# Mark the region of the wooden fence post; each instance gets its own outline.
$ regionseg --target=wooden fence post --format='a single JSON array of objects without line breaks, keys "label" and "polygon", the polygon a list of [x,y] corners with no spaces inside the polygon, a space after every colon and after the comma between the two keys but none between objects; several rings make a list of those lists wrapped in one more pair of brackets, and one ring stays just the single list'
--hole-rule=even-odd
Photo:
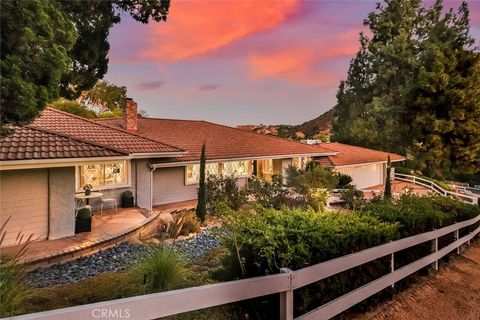
[{"label": "wooden fence post", "polygon": [[[392,274],[395,270],[395,266],[394,253],[391,253],[391,272]],[[391,288],[393,289],[395,285],[396,284],[392,283]]]},{"label": "wooden fence post", "polygon": [[[459,229],[458,229],[454,232],[455,236],[455,240],[456,242],[459,238]],[[457,254],[460,254],[460,244],[457,248]]]},{"label": "wooden fence post", "polygon": [[[432,247],[432,251],[434,252],[438,252],[438,238],[435,238],[433,241]],[[434,269],[438,271],[438,260],[435,260],[432,265]]]},{"label": "wooden fence post", "polygon": [[289,274],[290,282],[288,289],[288,290],[280,293],[280,320],[293,320],[293,305],[294,307],[293,300],[293,290],[292,285],[293,275],[293,271],[288,268],[281,268],[280,271],[281,273],[285,273]]}]

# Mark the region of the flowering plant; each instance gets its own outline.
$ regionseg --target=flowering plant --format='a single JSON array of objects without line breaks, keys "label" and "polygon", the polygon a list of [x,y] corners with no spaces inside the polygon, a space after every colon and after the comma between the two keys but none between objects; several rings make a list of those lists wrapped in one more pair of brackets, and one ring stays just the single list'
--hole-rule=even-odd
[{"label": "flowering plant", "polygon": [[87,191],[85,190],[91,190],[93,188],[91,184],[87,184],[83,186],[83,190]]}]

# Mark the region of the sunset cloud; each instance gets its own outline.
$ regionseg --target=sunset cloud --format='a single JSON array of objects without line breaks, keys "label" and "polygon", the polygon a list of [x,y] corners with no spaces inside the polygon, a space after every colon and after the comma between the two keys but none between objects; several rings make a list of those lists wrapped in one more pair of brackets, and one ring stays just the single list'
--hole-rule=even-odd
[{"label": "sunset cloud", "polygon": [[284,0],[278,1],[176,1],[171,4],[169,19],[166,24],[150,24],[148,46],[141,53],[142,58],[160,61],[178,61],[193,58],[226,46],[247,36],[270,29],[286,21],[287,17],[295,11],[299,4],[299,0]]},{"label": "sunset cloud", "polygon": [[139,83],[135,86],[139,89],[142,90],[153,90],[161,88],[166,82],[164,81],[159,80],[157,81],[152,81]]},{"label": "sunset cloud", "polygon": [[286,45],[275,50],[270,50],[254,52],[249,56],[250,68],[250,77],[254,79],[269,78],[285,80],[291,82],[302,84],[321,86],[328,86],[336,83],[342,78],[344,69],[337,72],[332,72],[328,67],[330,61],[340,58],[353,57],[356,53],[358,49],[358,31],[348,31],[335,36],[337,44],[333,46],[328,45],[334,40],[330,39],[321,43],[308,41]]}]

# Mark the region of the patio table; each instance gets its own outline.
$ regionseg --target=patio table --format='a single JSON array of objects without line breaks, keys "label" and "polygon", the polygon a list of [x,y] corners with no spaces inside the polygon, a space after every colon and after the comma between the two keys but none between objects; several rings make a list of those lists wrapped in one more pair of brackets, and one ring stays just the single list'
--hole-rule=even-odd
[{"label": "patio table", "polygon": [[89,205],[89,201],[90,199],[99,198],[103,196],[103,193],[97,192],[92,192],[88,195],[83,194],[85,193],[80,194],[76,194],[75,197],[76,199],[81,200],[81,201],[86,200],[86,204]]}]

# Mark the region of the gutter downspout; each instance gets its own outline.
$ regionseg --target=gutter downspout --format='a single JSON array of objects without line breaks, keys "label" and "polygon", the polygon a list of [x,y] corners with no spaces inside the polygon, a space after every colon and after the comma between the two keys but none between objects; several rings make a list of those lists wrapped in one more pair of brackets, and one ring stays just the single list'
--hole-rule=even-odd
[{"label": "gutter downspout", "polygon": [[153,210],[153,174],[156,169],[156,167],[155,167],[150,163],[150,182],[150,206],[149,210]]}]

